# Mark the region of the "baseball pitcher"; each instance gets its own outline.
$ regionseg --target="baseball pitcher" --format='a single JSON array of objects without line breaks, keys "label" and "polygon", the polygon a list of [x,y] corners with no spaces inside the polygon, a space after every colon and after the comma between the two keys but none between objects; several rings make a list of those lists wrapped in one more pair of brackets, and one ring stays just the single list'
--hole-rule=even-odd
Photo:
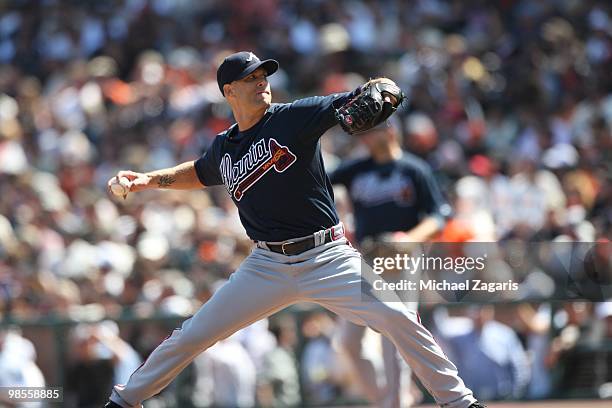
[{"label": "baseball pitcher", "polygon": [[352,92],[306,98],[284,104],[271,104],[271,90],[267,78],[279,68],[275,60],[261,60],[250,51],[229,55],[217,70],[218,87],[230,105],[237,123],[218,135],[207,152],[199,159],[149,173],[122,171],[109,181],[109,186],[122,177],[129,179],[129,193],[155,188],[170,189],[196,189],[222,184],[238,208],[241,221],[248,235],[255,243],[252,251],[222,288],[189,319],[154,350],[144,364],[132,374],[126,384],[118,384],[113,389],[107,407],[140,407],[142,402],[160,392],[201,352],[240,329],[297,302],[314,302],[359,325],[367,325],[390,339],[440,406],[454,408],[482,407],[459,377],[456,368],[446,357],[429,332],[420,324],[415,312],[410,311],[401,303],[386,303],[361,293],[361,255],[348,243],[334,206],[332,187],[324,169],[319,139],[325,131],[339,123],[350,133],[359,133],[380,123],[393,113],[403,97],[401,91],[391,80],[383,78],[370,81]]}]

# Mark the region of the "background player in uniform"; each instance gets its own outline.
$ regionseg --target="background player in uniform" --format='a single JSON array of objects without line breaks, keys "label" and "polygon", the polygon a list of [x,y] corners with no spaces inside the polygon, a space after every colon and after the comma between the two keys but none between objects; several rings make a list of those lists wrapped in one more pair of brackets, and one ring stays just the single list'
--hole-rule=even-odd
[{"label": "background player in uniform", "polygon": [[[359,138],[368,149],[369,157],[349,162],[340,166],[330,176],[331,184],[342,184],[347,188],[354,210],[355,236],[364,256],[368,258],[368,252],[383,249],[388,241],[424,242],[440,231],[451,211],[438,186],[427,163],[415,156],[402,150],[399,140],[400,134],[399,123],[396,118],[391,118],[372,129],[359,134]],[[382,407],[400,407],[400,367],[393,344],[382,336],[382,346],[386,383],[386,388],[377,386],[375,370],[370,360],[362,357],[361,343],[366,328],[346,321],[341,323],[340,346],[355,368],[354,372],[365,395],[370,401]],[[416,308],[416,303],[410,301],[409,306]]]},{"label": "background player in uniform", "polygon": [[[331,185],[324,169],[319,140],[322,134],[337,123],[335,109],[361,99],[357,96],[371,94],[369,83],[352,92],[302,99],[289,104],[272,104],[270,86],[266,77],[278,70],[278,62],[271,60],[261,61],[251,52],[240,52],[227,57],[218,69],[217,76],[219,87],[229,103],[237,123],[218,136],[210,148],[200,159],[146,174],[129,171],[119,171],[117,178],[128,177],[130,191],[140,191],[153,188],[192,189],[224,184],[237,207],[247,235],[258,244],[221,289],[153,351],[143,365],[133,373],[127,383],[115,385],[107,407],[136,407],[168,385],[199,353],[238,330],[291,304],[302,301],[317,303],[353,322],[368,325],[389,338],[441,406],[452,408],[481,407],[459,377],[456,368],[446,357],[431,335],[420,323],[416,315],[399,303],[386,303],[361,292],[361,256],[348,244],[334,206]],[[374,83],[394,83],[387,79],[377,79]]]}]

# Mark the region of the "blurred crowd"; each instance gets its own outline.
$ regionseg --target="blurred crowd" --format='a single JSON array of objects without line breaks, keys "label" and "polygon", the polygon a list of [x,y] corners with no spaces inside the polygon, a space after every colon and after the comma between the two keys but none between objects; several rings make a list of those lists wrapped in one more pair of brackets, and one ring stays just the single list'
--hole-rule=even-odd
[{"label": "blurred crowd", "polygon": [[[23,319],[57,317],[80,321],[156,315],[184,317],[194,312],[250,252],[252,245],[244,233],[231,200],[222,188],[191,192],[146,192],[120,200],[107,196],[106,181],[120,169],[146,171],[197,158],[232,119],[216,84],[216,68],[224,56],[237,50],[252,50],[261,57],[279,59],[281,69],[270,78],[275,102],[352,89],[371,77],[386,75],[398,82],[409,98],[397,114],[402,121],[403,147],[428,161],[456,211],[439,239],[452,242],[505,240],[610,242],[612,231],[612,4],[604,0],[376,0],[223,0],[117,0],[98,2],[16,0],[0,3],[0,316]],[[466,310],[463,316],[436,316],[456,323],[457,332],[440,333],[450,353],[467,349],[461,343],[481,335],[482,358],[520,374],[504,374],[503,389],[487,389],[486,377],[467,380],[487,398],[544,397],[569,378],[550,378],[548,367],[557,366],[572,370],[579,360],[564,352],[584,340],[592,327],[607,323],[599,338],[610,338],[610,307],[579,304],[584,314],[574,313],[573,303],[555,312],[547,304],[515,309],[504,325],[495,323],[491,310]],[[337,381],[326,355],[333,349],[333,318],[317,312],[298,324],[288,319],[225,340],[193,364],[200,406],[214,404],[217,383],[234,384],[205,375],[218,359],[235,368],[241,346],[253,360],[252,370],[241,362],[236,386],[247,388],[240,406],[251,406],[255,398],[265,405],[296,405],[305,394],[320,404],[348,393],[350,382]],[[110,359],[109,383],[133,369],[166,334],[130,335],[109,324],[77,327],[71,333],[76,355]],[[328,170],[366,151],[354,139],[333,128],[321,139]],[[351,210],[342,191],[337,192],[342,221],[352,229]],[[489,353],[491,342],[525,350],[524,358],[514,351]],[[300,346],[298,374],[293,326],[309,340]],[[270,340],[267,348],[248,351],[253,337]],[[219,378],[238,375],[228,367]],[[72,375],[80,379],[77,361]],[[556,329],[554,340],[545,334]]]},{"label": "blurred crowd", "polygon": [[[612,398],[612,301],[597,303],[575,301],[562,303],[532,302],[513,304],[437,307],[423,314],[425,323],[475,394],[486,400],[568,398],[584,397],[605,399]],[[364,399],[353,369],[340,345],[340,323],[334,315],[318,308],[283,312],[256,323],[219,342],[198,356],[166,390],[149,402],[151,407],[250,407],[325,406],[354,403]],[[109,320],[96,323],[81,322],[71,326],[59,340],[64,348],[61,366],[51,344],[57,345],[58,338],[40,328],[0,329],[0,383],[4,386],[63,386],[65,407],[99,407],[103,405],[113,384],[123,383],[181,319],[152,321],[122,322],[121,327]],[[367,329],[363,344],[363,357],[372,361],[378,382],[383,386],[385,377],[379,334]],[[427,401],[427,393],[402,368],[402,407]]]}]

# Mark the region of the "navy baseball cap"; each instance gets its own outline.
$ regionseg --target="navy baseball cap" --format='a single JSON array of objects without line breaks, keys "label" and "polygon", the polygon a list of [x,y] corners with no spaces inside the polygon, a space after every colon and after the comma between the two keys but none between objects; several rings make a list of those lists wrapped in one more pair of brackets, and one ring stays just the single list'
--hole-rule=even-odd
[{"label": "navy baseball cap", "polygon": [[217,71],[217,80],[220,91],[224,96],[223,86],[237,80],[244,78],[256,70],[261,67],[264,68],[268,75],[270,75],[277,71],[279,67],[279,63],[275,60],[270,59],[262,61],[252,52],[243,51],[243,52],[234,53],[225,58],[223,62],[219,67]]}]

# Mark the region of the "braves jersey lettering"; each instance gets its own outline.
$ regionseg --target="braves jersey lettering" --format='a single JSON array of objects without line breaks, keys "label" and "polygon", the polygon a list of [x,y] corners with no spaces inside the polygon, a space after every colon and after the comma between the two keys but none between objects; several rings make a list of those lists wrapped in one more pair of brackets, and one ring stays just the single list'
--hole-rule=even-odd
[{"label": "braves jersey lettering", "polygon": [[250,188],[271,169],[274,168],[278,173],[282,173],[297,160],[297,156],[290,151],[288,147],[282,146],[274,139],[269,139],[268,146],[263,138],[251,146],[248,152],[236,163],[232,163],[232,158],[227,152],[224,156],[219,167],[225,188],[236,201],[240,201],[245,192]]},{"label": "braves jersey lettering", "polygon": [[297,157],[285,146],[281,146],[275,139],[270,138],[267,146],[264,139],[253,144],[246,154],[237,162],[232,164],[231,156],[227,153],[223,156],[220,167],[220,171],[224,183],[228,191],[237,201],[241,200],[245,192],[251,187],[273,167],[278,173],[282,173],[296,161]]},{"label": "braves jersey lettering", "polygon": [[398,171],[394,171],[389,177],[382,177],[375,173],[367,173],[356,177],[351,186],[352,196],[353,200],[361,202],[366,207],[374,206],[389,202],[393,202],[400,206],[404,206],[413,205],[415,196],[413,183],[411,179]]}]

